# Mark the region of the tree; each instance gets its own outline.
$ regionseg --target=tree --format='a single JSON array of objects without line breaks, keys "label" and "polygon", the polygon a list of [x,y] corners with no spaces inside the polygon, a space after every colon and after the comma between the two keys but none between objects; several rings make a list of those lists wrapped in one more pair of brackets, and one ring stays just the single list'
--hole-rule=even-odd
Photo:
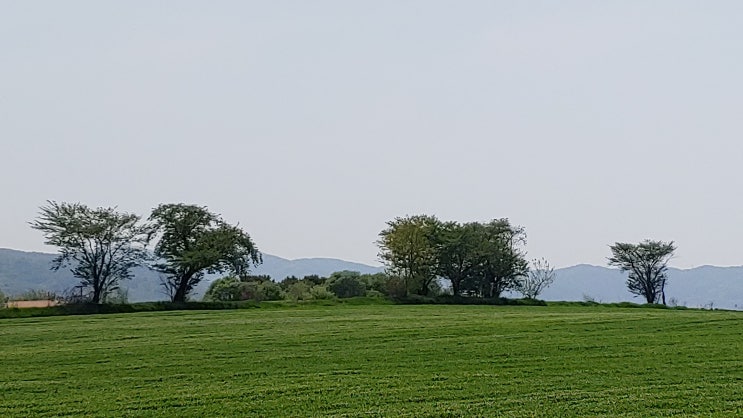
[{"label": "tree", "polygon": [[105,301],[108,294],[118,289],[120,281],[132,278],[131,269],[144,263],[147,259],[146,247],[152,235],[153,230],[151,226],[141,224],[139,215],[117,212],[115,208],[102,208],[92,209],[80,203],[59,203],[49,200],[46,206],[41,206],[39,215],[35,221],[31,222],[31,227],[42,232],[48,245],[59,247],[60,253],[52,262],[52,271],[68,266],[74,276],[80,279],[80,288],[89,292],[88,299],[94,303],[100,303]]},{"label": "tree", "polygon": [[546,288],[553,283],[555,276],[553,267],[543,258],[532,260],[532,266],[527,275],[523,276],[518,282],[514,288],[523,295],[523,297],[530,299],[534,299]]},{"label": "tree", "polygon": [[647,303],[659,303],[666,304],[665,295],[665,287],[667,280],[667,263],[672,257],[676,248],[673,241],[669,242],[646,240],[638,244],[624,243],[616,243],[610,247],[613,255],[609,259],[608,265],[619,267],[621,271],[629,273],[627,283],[629,291],[636,295],[645,297]]},{"label": "tree", "polygon": [[478,245],[477,237],[478,225],[474,223],[460,224],[456,222],[445,222],[439,227],[434,239],[437,262],[437,267],[436,271],[439,276],[450,281],[453,293],[456,297],[460,295],[462,283],[474,274],[479,264],[479,259],[477,251]]},{"label": "tree", "polygon": [[428,293],[430,284],[436,277],[436,251],[434,241],[434,237],[441,222],[436,217],[425,215],[417,215],[401,218],[399,217],[387,223],[388,227],[379,234],[380,238],[376,243],[380,248],[379,256],[391,274],[400,277],[404,284],[404,295],[407,296],[408,291],[413,290],[416,294],[424,295]]},{"label": "tree", "polygon": [[514,289],[520,279],[528,273],[528,263],[525,258],[525,253],[522,248],[526,242],[526,235],[523,227],[511,225],[507,218],[493,220],[483,224],[476,224],[476,237],[477,247],[475,251],[478,259],[478,264],[475,272],[468,282],[470,288],[474,287],[481,295],[491,298],[498,298],[506,290]]},{"label": "tree", "polygon": [[251,267],[262,263],[262,257],[249,235],[237,226],[227,224],[219,216],[208,211],[205,207],[183,204],[163,204],[154,209],[149,219],[155,225],[160,236],[154,252],[159,261],[153,265],[154,269],[164,274],[164,285],[173,302],[184,302],[192,290],[203,278],[205,273],[229,272],[239,278],[247,277]]}]

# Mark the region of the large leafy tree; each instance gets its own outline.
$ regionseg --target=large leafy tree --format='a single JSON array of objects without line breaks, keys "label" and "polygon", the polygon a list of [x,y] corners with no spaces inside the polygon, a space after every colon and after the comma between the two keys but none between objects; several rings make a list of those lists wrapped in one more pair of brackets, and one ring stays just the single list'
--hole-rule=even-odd
[{"label": "large leafy tree", "polygon": [[627,286],[630,292],[636,295],[644,297],[648,303],[660,303],[666,304],[665,295],[665,287],[667,280],[667,263],[672,257],[676,249],[673,242],[646,240],[638,244],[618,242],[610,246],[613,255],[609,258],[609,265],[618,267],[622,272],[628,272]]},{"label": "large leafy tree", "polygon": [[81,203],[59,203],[50,200],[47,205],[41,207],[37,219],[31,222],[31,227],[44,233],[46,244],[59,247],[59,255],[52,260],[52,270],[58,270],[64,267],[69,267],[73,275],[80,279],[81,290],[87,291],[89,300],[94,303],[104,302],[109,293],[117,290],[121,281],[132,277],[131,269],[144,263],[147,258],[146,246],[152,234],[152,227],[141,223],[139,215],[117,212],[115,208],[101,208],[93,209]]},{"label": "large leafy tree", "polygon": [[416,216],[399,217],[387,223],[387,228],[380,232],[377,243],[380,248],[379,257],[385,264],[390,273],[401,278],[404,284],[404,292],[412,291],[417,294],[424,295],[428,293],[430,284],[436,277],[436,269],[437,261],[435,243],[435,236],[441,223],[436,217],[425,215],[414,215]]},{"label": "large leafy tree", "polygon": [[450,281],[454,296],[460,296],[462,285],[467,279],[471,279],[477,271],[480,261],[478,250],[479,225],[475,223],[462,224],[455,222],[445,222],[440,225],[434,238],[437,261],[436,266],[436,271],[439,276]]},{"label": "large leafy tree", "polygon": [[526,243],[526,234],[524,228],[520,226],[511,225],[507,218],[493,220],[487,223],[477,225],[477,241],[478,273],[475,277],[475,282],[482,295],[492,298],[498,298],[504,291],[514,289],[518,284],[520,279],[528,273],[529,269],[528,263],[525,258],[526,254],[523,248]]},{"label": "large leafy tree", "polygon": [[184,204],[163,204],[153,210],[149,220],[156,226],[160,238],[153,251],[159,260],[152,267],[164,275],[163,284],[174,302],[185,302],[191,291],[203,278],[205,273],[229,272],[240,278],[245,277],[249,274],[250,268],[262,262],[261,254],[249,235],[237,226],[227,224],[217,215],[200,206]]}]

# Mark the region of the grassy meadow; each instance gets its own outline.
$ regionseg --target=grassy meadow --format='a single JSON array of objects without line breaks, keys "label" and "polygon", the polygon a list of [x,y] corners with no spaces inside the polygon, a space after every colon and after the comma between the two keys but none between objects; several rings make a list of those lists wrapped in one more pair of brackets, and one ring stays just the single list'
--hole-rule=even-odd
[{"label": "grassy meadow", "polygon": [[541,416],[743,416],[743,312],[566,306],[532,307],[523,306],[341,305],[335,306],[282,307],[220,311],[192,311],[0,319],[0,416],[318,416]]}]

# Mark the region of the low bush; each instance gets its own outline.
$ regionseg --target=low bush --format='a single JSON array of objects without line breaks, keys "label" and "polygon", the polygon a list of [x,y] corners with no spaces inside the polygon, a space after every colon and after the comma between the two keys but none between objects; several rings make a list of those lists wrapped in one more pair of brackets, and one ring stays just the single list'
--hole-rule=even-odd
[{"label": "low bush", "polygon": [[403,304],[435,304],[458,305],[513,305],[536,306],[545,306],[548,304],[545,301],[533,299],[490,298],[470,297],[447,295],[443,295],[432,297],[416,295],[407,295],[409,296],[393,299],[397,302]]},{"label": "low bush", "polygon": [[0,311],[0,318],[18,318],[51,316],[105,314],[186,310],[218,310],[251,308],[258,307],[257,303],[250,301],[243,301],[239,302],[187,302],[183,303],[163,302],[148,302],[129,304],[70,304],[39,308],[8,308]]}]

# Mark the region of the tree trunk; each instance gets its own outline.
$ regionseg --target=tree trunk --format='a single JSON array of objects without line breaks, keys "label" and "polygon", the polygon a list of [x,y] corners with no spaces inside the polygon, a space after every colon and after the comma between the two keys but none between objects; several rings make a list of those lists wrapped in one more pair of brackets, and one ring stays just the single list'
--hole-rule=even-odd
[{"label": "tree trunk", "polygon": [[452,289],[454,297],[455,296],[459,296],[460,292],[460,281],[458,280],[451,280],[452,284]]},{"label": "tree trunk", "polygon": [[101,300],[102,287],[100,284],[100,278],[94,278],[93,283],[93,290],[92,303],[97,304],[99,304]]},{"label": "tree trunk", "polygon": [[179,279],[178,284],[176,291],[173,295],[172,302],[177,302],[179,303],[186,302],[186,300],[188,289],[188,285],[190,278],[184,277]]}]

